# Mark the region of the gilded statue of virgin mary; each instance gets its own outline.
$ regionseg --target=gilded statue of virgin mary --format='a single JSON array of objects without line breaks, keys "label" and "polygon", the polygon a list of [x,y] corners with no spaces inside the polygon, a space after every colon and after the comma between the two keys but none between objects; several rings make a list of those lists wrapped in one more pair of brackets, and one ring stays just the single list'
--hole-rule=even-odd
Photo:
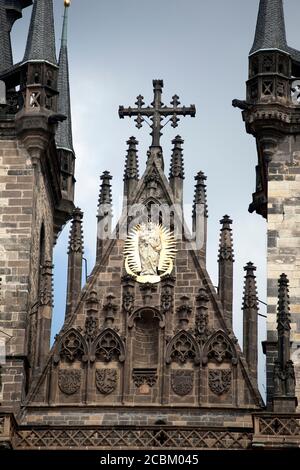
[{"label": "gilded statue of virgin mary", "polygon": [[160,235],[159,226],[149,223],[149,224],[141,226],[141,230],[138,235],[138,243],[140,260],[141,268],[140,276],[153,275],[157,275],[159,266],[160,255],[162,248],[161,236]]},{"label": "gilded statue of virgin mary", "polygon": [[153,283],[158,283],[163,275],[170,274],[173,268],[173,262],[176,252],[174,235],[167,229],[160,225],[149,222],[144,224],[138,225],[133,229],[125,243],[124,251],[125,257],[125,266],[127,273],[134,277],[139,282],[144,283],[148,282]]}]

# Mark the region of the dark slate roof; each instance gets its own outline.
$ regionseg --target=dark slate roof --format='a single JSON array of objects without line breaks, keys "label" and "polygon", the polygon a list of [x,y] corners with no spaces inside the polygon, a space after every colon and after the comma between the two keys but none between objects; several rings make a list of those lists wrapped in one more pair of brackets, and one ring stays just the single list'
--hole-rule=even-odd
[{"label": "dark slate roof", "polygon": [[262,49],[279,49],[287,52],[288,46],[287,46],[285,26],[283,4],[282,0],[260,0],[260,3],[255,36],[254,43],[250,52],[250,54]]},{"label": "dark slate roof", "polygon": [[68,56],[67,41],[68,8],[65,8],[62,36],[60,53],[59,58],[58,88],[59,93],[58,102],[58,112],[68,117],[66,120],[58,124],[58,128],[56,134],[56,142],[57,148],[62,148],[74,152],[73,145],[72,130],[71,107],[70,93],[69,76]]},{"label": "dark slate roof", "polygon": [[257,22],[254,42],[251,50],[250,55],[260,50],[271,49],[278,49],[291,55],[294,60],[300,61],[300,52],[288,46],[286,38],[285,22],[284,15],[283,0],[260,0],[260,3]]},{"label": "dark slate roof", "polygon": [[12,66],[12,55],[10,43],[9,24],[8,26],[7,13],[2,1],[0,4],[0,72],[5,70]]},{"label": "dark slate roof", "polygon": [[30,26],[24,58],[24,62],[34,60],[47,61],[53,64],[57,65],[55,45],[55,32],[54,25],[53,4],[53,0],[35,0],[33,7]]}]

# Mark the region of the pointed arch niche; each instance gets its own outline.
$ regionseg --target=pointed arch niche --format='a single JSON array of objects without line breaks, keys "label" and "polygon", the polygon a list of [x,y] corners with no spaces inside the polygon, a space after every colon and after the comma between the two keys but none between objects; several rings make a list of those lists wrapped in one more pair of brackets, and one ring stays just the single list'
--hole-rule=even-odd
[{"label": "pointed arch niche", "polygon": [[126,388],[128,393],[127,400],[142,404],[157,403],[159,399],[160,389],[159,377],[164,376],[161,372],[163,354],[164,332],[164,323],[158,310],[151,307],[144,307],[133,313],[130,320],[128,344],[129,349],[128,353],[126,366],[127,370],[126,376],[128,381]]}]

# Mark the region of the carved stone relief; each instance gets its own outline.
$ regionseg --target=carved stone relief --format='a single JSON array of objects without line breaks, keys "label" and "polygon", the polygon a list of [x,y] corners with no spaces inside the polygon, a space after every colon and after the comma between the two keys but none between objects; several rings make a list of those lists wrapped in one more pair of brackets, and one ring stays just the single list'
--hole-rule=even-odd
[{"label": "carved stone relief", "polygon": [[76,393],[80,388],[81,382],[81,371],[79,370],[70,370],[60,369],[58,375],[58,384],[60,389],[64,394],[68,395],[72,395]]},{"label": "carved stone relief", "polygon": [[209,372],[209,385],[210,389],[213,393],[217,395],[221,395],[228,392],[231,386],[231,377],[232,373],[231,370],[214,369],[210,369]]},{"label": "carved stone relief", "polygon": [[194,371],[182,370],[171,371],[171,383],[172,389],[176,394],[180,396],[184,396],[190,394],[193,388],[194,378]]},{"label": "carved stone relief", "polygon": [[117,370],[115,369],[97,369],[96,372],[95,378],[96,382],[96,386],[98,390],[101,394],[107,395],[110,394],[116,389],[118,377]]}]

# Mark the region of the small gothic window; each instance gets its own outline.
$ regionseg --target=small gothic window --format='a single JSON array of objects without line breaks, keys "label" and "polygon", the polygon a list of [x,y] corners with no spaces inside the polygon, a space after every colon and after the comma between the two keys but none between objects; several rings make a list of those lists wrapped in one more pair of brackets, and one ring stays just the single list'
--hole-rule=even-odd
[{"label": "small gothic window", "polygon": [[259,68],[258,59],[256,58],[252,60],[251,67],[251,76],[254,76],[258,74],[259,72]]},{"label": "small gothic window", "polygon": [[275,71],[274,70],[274,60],[272,56],[265,56],[263,59],[263,72],[267,72],[267,73]]}]

